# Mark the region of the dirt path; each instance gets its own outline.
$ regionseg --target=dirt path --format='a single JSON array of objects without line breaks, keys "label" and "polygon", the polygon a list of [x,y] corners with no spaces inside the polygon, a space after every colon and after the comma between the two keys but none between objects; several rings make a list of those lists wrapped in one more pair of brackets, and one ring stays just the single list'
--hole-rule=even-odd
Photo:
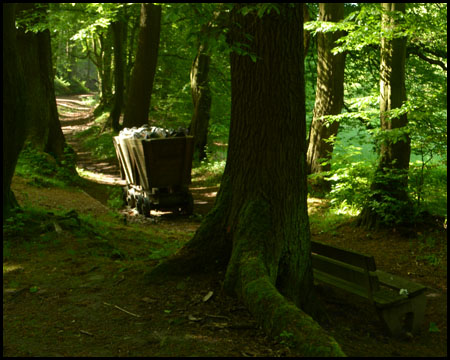
[{"label": "dirt path", "polygon": [[76,136],[80,132],[86,130],[94,124],[93,108],[84,104],[81,100],[91,95],[78,95],[72,96],[57,97],[57,102],[59,110],[61,126],[67,142],[71,145],[77,154],[77,164],[80,169],[86,170],[93,174],[95,181],[102,184],[117,185],[125,185],[125,183],[120,177],[120,173],[118,163],[114,161],[103,161],[99,162],[94,159],[89,152],[84,151],[81,146],[80,141]]}]

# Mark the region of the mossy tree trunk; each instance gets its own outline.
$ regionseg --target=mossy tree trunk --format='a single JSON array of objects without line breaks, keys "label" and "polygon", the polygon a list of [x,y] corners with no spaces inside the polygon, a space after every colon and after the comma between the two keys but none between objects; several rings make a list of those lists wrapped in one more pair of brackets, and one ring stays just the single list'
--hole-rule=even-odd
[{"label": "mossy tree trunk", "polygon": [[386,34],[391,33],[391,37],[383,37],[381,41],[380,86],[380,113],[381,139],[379,163],[371,187],[371,196],[366,206],[361,213],[358,222],[361,226],[375,227],[381,224],[388,225],[400,221],[407,221],[412,219],[411,206],[407,191],[409,162],[411,153],[410,138],[406,130],[408,122],[406,113],[396,117],[391,114],[392,110],[399,109],[406,100],[405,77],[406,37],[392,36],[396,26],[394,11],[405,12],[405,3],[383,3],[382,27]]},{"label": "mossy tree trunk", "polygon": [[20,152],[23,146],[26,136],[27,121],[29,118],[29,109],[26,94],[26,81],[21,60],[18,54],[16,40],[15,16],[16,4],[12,3],[2,3],[3,15],[3,114],[2,120],[3,124],[3,210],[2,215],[3,221],[7,218],[10,213],[11,209],[18,205],[10,186]]},{"label": "mossy tree trunk", "polygon": [[338,345],[306,312],[318,314],[314,295],[310,251],[310,234],[307,210],[305,108],[303,57],[303,20],[301,4],[279,4],[277,10],[259,17],[254,9],[244,16],[240,10],[243,5],[235,6],[231,14],[232,27],[228,38],[231,44],[247,44],[251,56],[231,52],[231,85],[232,99],[230,132],[227,162],[215,206],[205,219],[191,241],[172,257],[147,274],[149,281],[165,275],[184,275],[189,272],[226,268],[224,287],[225,291],[237,295],[270,336],[278,336],[284,331],[292,334],[293,351],[299,355],[343,355]]},{"label": "mossy tree trunk", "polygon": [[161,6],[148,3],[141,4],[140,29],[138,39],[137,51],[129,88],[127,92],[127,100],[125,109],[123,126],[126,127],[140,126],[147,123],[154,78],[156,73],[157,60],[160,37],[161,19]]},{"label": "mossy tree trunk", "polygon": [[[323,160],[330,160],[333,152],[333,143],[330,142],[331,138],[337,135],[339,124],[337,121],[329,123],[323,116],[340,114],[343,105],[344,95],[344,83],[345,53],[336,54],[332,54],[331,50],[336,46],[336,41],[343,35],[342,31],[331,33],[326,33],[318,32],[317,37],[318,58],[317,71],[317,84],[316,97],[309,137],[309,143],[307,155],[307,160],[308,174],[329,171],[331,167],[329,163],[322,165]],[[319,3],[319,21],[337,22],[343,19],[344,15],[344,3]],[[330,183],[323,181],[322,186],[328,191]]]}]

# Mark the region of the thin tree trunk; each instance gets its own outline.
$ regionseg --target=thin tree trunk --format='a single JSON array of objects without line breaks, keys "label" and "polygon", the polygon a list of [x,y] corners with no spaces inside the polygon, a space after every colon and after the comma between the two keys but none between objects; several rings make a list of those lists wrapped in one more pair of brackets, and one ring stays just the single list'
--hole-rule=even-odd
[{"label": "thin tree trunk", "polygon": [[199,161],[206,157],[206,153],[207,137],[210,117],[211,101],[211,92],[208,79],[209,67],[211,58],[208,52],[206,43],[200,43],[198,47],[198,52],[192,65],[190,77],[191,85],[191,91],[194,107],[194,111],[189,128],[190,134],[194,136],[194,150],[198,156]]},{"label": "thin tree trunk", "polygon": [[[334,143],[330,142],[331,138],[337,135],[339,124],[337,121],[330,123],[323,117],[327,115],[339,115],[343,106],[344,88],[345,53],[333,55],[331,51],[335,45],[336,40],[343,36],[342,32],[335,32],[333,33],[318,33],[317,38],[318,55],[317,74],[317,84],[316,97],[312,121],[310,129],[308,150],[307,157],[308,173],[319,173],[330,170],[330,164],[322,165],[322,161],[331,159]],[[343,19],[344,13],[344,3],[319,3],[319,20],[337,22]],[[325,189],[329,188],[329,183],[323,182]]]},{"label": "thin tree trunk", "polygon": [[143,3],[141,9],[140,31],[139,33],[137,53],[131,78],[124,118],[123,126],[126,127],[140,126],[148,123],[148,116],[153,85],[156,70],[158,50],[160,37],[161,15],[161,6],[151,4]]},{"label": "thin tree trunk", "polygon": [[134,20],[131,16],[132,21],[131,32],[130,36],[128,37],[129,41],[127,48],[128,49],[125,76],[125,82],[124,101],[125,101],[124,105],[126,106],[126,100],[128,97],[128,92],[130,85],[131,74],[133,67],[134,63],[133,59],[134,47],[136,37],[136,33],[139,28],[140,20],[138,15]]},{"label": "thin tree trunk", "polygon": [[[231,87],[232,97],[230,134],[227,161],[215,207],[207,216],[191,241],[174,256],[151,271],[147,276],[150,281],[166,275],[185,275],[191,271],[206,271],[226,267],[224,289],[239,298],[270,335],[278,336],[284,331],[292,334],[292,342],[294,354],[306,356],[342,355],[340,348],[303,310],[313,313],[318,310],[313,291],[310,245],[310,237],[307,207],[305,118],[303,65],[303,18],[301,5],[280,4],[277,10],[260,18],[254,9],[244,16],[240,10],[242,5],[235,6],[232,12],[232,25],[229,41],[234,44],[249,44],[248,51],[258,56],[255,63],[250,56],[231,53]],[[249,41],[247,35],[254,40]]]},{"label": "thin tree trunk", "polygon": [[113,108],[110,115],[111,125],[114,131],[119,131],[120,129],[119,121],[123,105],[124,93],[125,49],[124,50],[125,34],[125,29],[126,25],[121,19],[111,24],[114,38],[114,70],[115,88]]}]

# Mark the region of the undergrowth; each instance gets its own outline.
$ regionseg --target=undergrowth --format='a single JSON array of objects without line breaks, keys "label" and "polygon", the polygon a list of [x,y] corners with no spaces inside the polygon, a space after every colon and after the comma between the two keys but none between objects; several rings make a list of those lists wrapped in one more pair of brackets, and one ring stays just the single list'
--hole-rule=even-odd
[{"label": "undergrowth", "polygon": [[75,185],[79,183],[79,178],[75,170],[76,166],[75,153],[69,145],[65,145],[63,158],[59,162],[53,157],[47,153],[39,151],[30,143],[26,143],[19,156],[15,171],[16,174],[28,180],[28,182],[34,186],[43,187],[55,186],[65,188],[63,187]]}]

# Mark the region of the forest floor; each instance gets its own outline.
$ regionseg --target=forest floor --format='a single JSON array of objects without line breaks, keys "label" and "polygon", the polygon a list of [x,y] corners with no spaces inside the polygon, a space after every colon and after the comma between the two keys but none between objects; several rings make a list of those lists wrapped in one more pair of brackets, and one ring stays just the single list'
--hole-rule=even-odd
[{"label": "forest floor", "polygon": [[[3,356],[291,356],[288,338],[271,339],[262,332],[246,309],[234,298],[224,294],[221,288],[223,273],[188,275],[159,284],[146,284],[144,273],[190,239],[213,204],[218,187],[205,186],[201,177],[193,177],[191,188],[194,198],[194,216],[154,213],[151,220],[127,210],[115,215],[105,206],[108,195],[105,184],[122,184],[116,162],[97,163],[84,151],[73,135],[93,121],[90,109],[77,102],[78,98],[69,98],[64,102],[59,99],[59,105],[80,107],[77,115],[60,116],[66,138],[78,154],[78,166],[96,174],[81,189],[37,187],[20,177],[14,177],[12,188],[19,202],[52,211],[72,212],[65,217],[52,214],[27,220],[18,233],[4,228],[3,269]],[[401,229],[369,231],[355,226],[353,218],[332,222],[326,214],[329,204],[325,199],[309,198],[312,239],[373,255],[379,268],[423,284],[427,286],[427,309],[420,333],[403,339],[394,339],[384,333],[376,313],[369,303],[328,290],[319,292],[331,321],[321,325],[334,337],[348,356],[422,356],[426,357],[447,356],[447,247],[446,228],[434,220],[413,229]]]}]

